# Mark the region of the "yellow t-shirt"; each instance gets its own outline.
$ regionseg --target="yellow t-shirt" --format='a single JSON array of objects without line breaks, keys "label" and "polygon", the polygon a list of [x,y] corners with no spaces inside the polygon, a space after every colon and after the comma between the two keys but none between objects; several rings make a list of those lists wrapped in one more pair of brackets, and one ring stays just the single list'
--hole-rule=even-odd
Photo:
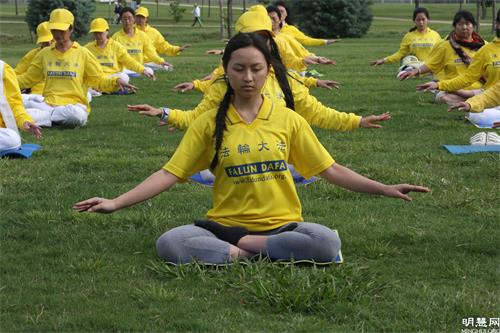
[{"label": "yellow t-shirt", "polygon": [[127,50],[119,43],[111,39],[109,39],[104,49],[100,48],[95,41],[87,43],[85,46],[97,59],[101,66],[104,73],[108,75],[123,71],[123,67],[139,73],[144,73],[144,66],[128,55]]},{"label": "yellow t-shirt", "polygon": [[303,45],[308,46],[321,46],[326,44],[326,40],[325,39],[313,38],[306,35],[296,27],[285,23],[281,30],[281,33],[285,33],[290,35],[294,37],[297,41]]},{"label": "yellow t-shirt", "polygon": [[[23,129],[24,123],[28,121],[34,124],[34,122],[30,115],[26,111],[24,107],[19,87],[15,73],[11,66],[4,62],[3,77],[3,81],[4,91],[2,92],[5,96],[14,116],[16,123],[18,128]],[[0,128],[6,128],[1,112],[0,114]]]},{"label": "yellow t-shirt", "polygon": [[159,57],[151,40],[144,32],[135,27],[134,30],[134,36],[132,37],[128,36],[122,29],[118,31],[111,37],[116,41],[122,44],[126,48],[129,55],[137,61],[142,65],[145,63],[145,58],[148,58],[149,60],[158,64],[164,62],[164,58]]},{"label": "yellow t-shirt", "polygon": [[442,40],[440,35],[435,31],[427,27],[427,30],[423,33],[421,33],[417,30],[412,31],[407,33],[402,40],[400,46],[399,50],[395,53],[389,56],[384,58],[386,63],[392,63],[396,62],[400,60],[404,57],[410,55],[416,56],[419,60],[423,62],[427,60],[430,54],[433,47]]},{"label": "yellow t-shirt", "polygon": [[[293,164],[300,174],[308,178],[323,171],[335,163],[333,159],[319,141],[306,121],[294,112],[274,103],[266,97],[255,120],[246,125],[232,105],[227,112],[226,123],[227,127],[219,154],[219,162],[214,171],[215,180],[212,192],[213,208],[206,213],[207,218],[228,226],[242,226],[251,231],[264,231],[273,229],[294,221],[303,221],[301,214],[301,206],[287,162]],[[195,173],[208,168],[215,153],[214,144],[215,116],[218,110],[211,110],[198,118],[187,131],[173,156],[164,166],[165,170],[184,180]]]},{"label": "yellow t-shirt", "polygon": [[[435,74],[439,76],[440,80],[447,80],[452,79],[466,72],[468,66],[466,65],[451,46],[448,40],[443,40],[436,45],[432,50],[429,58],[425,61],[425,65]],[[480,89],[483,85],[477,81],[463,89],[467,90]],[[461,46],[462,50],[472,58],[474,58],[477,51],[472,50]]]},{"label": "yellow t-shirt", "polygon": [[[178,56],[181,52],[179,46],[175,46],[166,41],[162,34],[155,28],[147,24],[144,30],[143,30],[151,40],[158,54],[165,54],[169,56]],[[153,60],[145,56],[145,62],[152,62]]]},{"label": "yellow t-shirt", "polygon": [[307,68],[304,62],[304,57],[300,57],[295,54],[283,33],[274,37],[274,40],[278,48],[279,54],[284,65],[288,69],[294,70],[300,72],[305,71]]},{"label": "yellow t-shirt", "polygon": [[495,84],[482,93],[473,97],[468,99],[466,102],[470,104],[472,112],[482,112],[484,109],[493,107],[500,106],[500,81]]},{"label": "yellow t-shirt", "polygon": [[96,58],[88,49],[81,46],[76,42],[73,42],[72,47],[63,53],[59,52],[54,45],[44,48],[34,59],[27,72],[17,77],[21,88],[29,88],[38,82],[45,81],[45,87],[43,93],[46,103],[57,106],[80,103],[86,105],[89,113],[90,107],[87,98],[88,87],[93,87],[101,91],[110,92],[117,90],[117,83],[118,77],[108,78],[104,73]]},{"label": "yellow t-shirt", "polygon": [[[332,108],[328,108],[311,95],[308,88],[303,85],[302,78],[292,71],[287,76],[294,100],[295,107],[295,111],[304,118],[311,126],[342,131],[348,131],[359,127],[361,117],[351,113],[339,112]],[[170,111],[168,122],[172,126],[183,129],[189,127],[192,122],[198,117],[205,112],[218,107],[222,100],[227,90],[227,86],[222,77],[213,82],[205,93],[201,102],[192,111],[185,111],[174,109]],[[284,107],[286,104],[283,92],[272,70],[266,80],[261,92],[276,104]]]},{"label": "yellow t-shirt", "polygon": [[438,84],[438,89],[446,91],[455,91],[468,86],[481,79],[485,80],[483,88],[487,89],[494,85],[496,82],[500,81],[500,39],[495,38],[492,42],[480,48],[475,55],[473,60],[465,72],[451,80],[441,81]]},{"label": "yellow t-shirt", "polygon": [[315,55],[310,52],[300,43],[292,36],[288,34],[284,33],[280,33],[278,36],[285,39],[296,56],[303,59],[304,58],[309,56],[313,56]]},{"label": "yellow t-shirt", "polygon": [[[28,52],[26,55],[24,55],[16,66],[14,70],[15,70],[16,75],[20,75],[24,73],[28,70],[29,66],[34,58],[43,48],[39,47],[37,47]],[[40,94],[40,96],[43,92],[45,82],[40,82],[31,87],[31,93],[34,94]]]}]

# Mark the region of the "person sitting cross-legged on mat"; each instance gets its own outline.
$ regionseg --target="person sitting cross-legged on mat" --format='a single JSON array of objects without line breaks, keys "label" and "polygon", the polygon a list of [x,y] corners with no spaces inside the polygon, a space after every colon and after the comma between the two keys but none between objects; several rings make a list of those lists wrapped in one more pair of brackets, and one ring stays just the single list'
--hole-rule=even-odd
[{"label": "person sitting cross-legged on mat", "polygon": [[467,118],[473,123],[477,125],[482,125],[485,127],[489,127],[496,128],[500,127],[500,81],[481,94],[475,96],[468,99],[464,102],[459,102],[450,107],[449,111],[457,110],[469,112]]},{"label": "person sitting cross-legged on mat", "polygon": [[138,73],[143,73],[143,75],[151,79],[155,80],[156,78],[152,69],[146,67],[138,62],[128,54],[127,50],[119,43],[112,39],[108,38],[109,26],[105,19],[101,18],[96,18],[91,23],[90,31],[94,36],[95,41],[89,42],[85,46],[97,59],[102,68],[103,72],[109,77],[121,77],[125,82],[129,82],[130,78],[123,70],[125,67]]},{"label": "person sitting cross-legged on mat", "polygon": [[162,169],[154,173],[138,186],[114,199],[93,198],[76,203],[73,209],[82,212],[110,213],[149,199],[169,189],[178,182],[184,182],[194,173],[210,168],[216,176],[212,194],[214,207],[208,211],[205,219],[169,230],[157,240],[157,254],[166,261],[179,264],[197,260],[203,263],[221,264],[260,254],[275,260],[308,260],[320,262],[331,262],[338,255],[341,244],[337,233],[323,225],[304,222],[301,213],[301,205],[287,163],[292,163],[300,173],[309,177],[318,173],[328,181],[351,190],[410,200],[409,191],[428,192],[428,188],[404,184],[386,185],[366,178],[335,162],[318,140],[308,123],[302,117],[261,94],[261,90],[274,60],[264,39],[258,33],[239,33],[228,42],[222,61],[228,78],[228,89],[218,108],[205,113],[196,119],[188,129],[175,153]]},{"label": "person sitting cross-legged on mat", "polygon": [[70,37],[73,31],[74,17],[72,13],[65,9],[55,9],[50,13],[49,27],[56,43],[41,50],[33,60],[27,71],[18,77],[20,88],[29,88],[41,81],[45,81],[45,86],[43,92],[44,102],[30,101],[30,105],[26,106],[28,112],[39,126],[51,127],[53,123],[68,127],[84,126],[87,122],[90,106],[87,94],[90,86],[105,92],[111,92],[119,89],[128,89],[135,90],[136,88],[118,77],[108,78],[104,73],[94,55],[87,49],[72,41]]},{"label": "person sitting cross-legged on mat", "polygon": [[41,129],[36,125],[31,117],[26,113],[21,96],[15,73],[11,66],[0,60],[0,89],[1,93],[0,98],[0,151],[15,149],[21,147],[21,139],[18,128],[31,132],[37,139],[42,139]]}]

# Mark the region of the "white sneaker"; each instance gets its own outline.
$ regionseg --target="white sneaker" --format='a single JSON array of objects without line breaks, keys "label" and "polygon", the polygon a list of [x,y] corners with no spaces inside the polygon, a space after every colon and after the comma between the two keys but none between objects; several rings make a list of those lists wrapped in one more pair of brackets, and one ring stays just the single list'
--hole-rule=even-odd
[{"label": "white sneaker", "polygon": [[102,96],[102,93],[98,91],[91,88],[88,88],[88,91],[92,97],[97,97]]},{"label": "white sneaker", "polygon": [[479,132],[471,137],[470,140],[470,144],[473,145],[477,145],[482,146],[486,145],[487,135],[485,132]]},{"label": "white sneaker", "polygon": [[486,138],[486,145],[500,145],[500,136],[495,132],[488,132]]}]

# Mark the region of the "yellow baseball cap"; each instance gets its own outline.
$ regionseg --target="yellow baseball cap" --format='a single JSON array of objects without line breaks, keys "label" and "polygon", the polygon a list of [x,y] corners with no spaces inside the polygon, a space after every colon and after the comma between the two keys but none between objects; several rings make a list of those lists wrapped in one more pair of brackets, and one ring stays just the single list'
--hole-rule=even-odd
[{"label": "yellow baseball cap", "polygon": [[[269,32],[273,37],[274,35],[272,28],[272,22],[264,7],[260,5],[256,5],[251,7],[248,11],[242,14],[236,22],[235,27],[236,32],[247,33],[264,30]],[[265,14],[264,16],[262,9],[257,8],[252,8],[255,7],[263,7]]]},{"label": "yellow baseball cap", "polygon": [[149,17],[149,12],[147,8],[142,6],[140,7],[136,10],[135,15],[138,16],[138,15],[146,17],[146,18]]},{"label": "yellow baseball cap", "polygon": [[66,9],[62,9],[60,8],[52,11],[50,15],[49,24],[49,29],[52,30],[61,30],[65,31],[69,29],[69,27],[73,25],[74,23],[74,17],[72,13]]},{"label": "yellow baseball cap", "polygon": [[36,44],[53,41],[53,37],[49,29],[49,23],[50,22],[46,21],[39,24],[36,29],[37,37],[37,39]]},{"label": "yellow baseball cap", "polygon": [[109,26],[106,20],[102,18],[95,18],[97,19],[92,20],[89,33],[90,31],[91,33],[95,32],[103,32],[109,30]]},{"label": "yellow baseball cap", "polygon": [[263,15],[268,15],[267,8],[262,5],[253,5],[247,10],[249,11],[253,11],[261,13]]}]

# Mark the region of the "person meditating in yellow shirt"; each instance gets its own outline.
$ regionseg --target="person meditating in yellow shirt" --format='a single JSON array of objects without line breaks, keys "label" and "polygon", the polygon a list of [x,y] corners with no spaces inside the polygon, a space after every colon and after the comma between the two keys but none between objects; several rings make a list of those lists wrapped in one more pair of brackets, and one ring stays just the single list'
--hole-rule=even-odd
[{"label": "person meditating in yellow shirt", "polygon": [[[176,46],[169,43],[157,29],[148,24],[149,11],[146,7],[142,6],[136,10],[135,15],[135,19],[136,27],[147,34],[147,35],[151,40],[158,54],[164,54],[170,56],[178,56],[183,51],[191,46],[190,44],[186,44],[182,46]],[[144,61],[146,65],[154,68],[158,67],[153,60],[146,56],[145,57]]]},{"label": "person meditating in yellow shirt", "polygon": [[[456,13],[453,19],[453,24],[454,30],[448,35],[447,39],[440,42],[433,48],[429,56],[425,61],[423,65],[416,69],[402,73],[399,77],[401,81],[425,73],[431,72],[438,75],[441,80],[448,80],[453,79],[466,72],[477,52],[485,45],[485,41],[473,30],[476,23],[474,16],[469,11],[461,10]],[[476,81],[463,89],[452,92],[440,91],[436,91],[436,102],[441,102],[451,104],[461,101],[476,94],[481,92],[482,82]]]},{"label": "person meditating in yellow shirt", "polygon": [[404,71],[408,71],[413,69],[417,69],[421,66],[423,62],[427,60],[433,47],[442,40],[439,34],[435,31],[428,27],[429,13],[426,8],[421,7],[414,10],[413,15],[413,19],[415,26],[406,34],[401,42],[398,52],[384,58],[371,61],[370,64],[375,66],[387,63],[393,63],[401,61],[401,66],[398,70],[398,78]]},{"label": "person meditating in yellow shirt", "polygon": [[[53,37],[48,26],[50,22],[46,21],[39,24],[36,29],[37,36],[37,40],[36,42],[39,46],[33,49],[23,56],[19,62],[16,66],[14,70],[18,76],[26,72],[35,56],[44,48],[51,45],[53,41]],[[43,96],[41,96],[44,88],[44,82],[40,82],[29,89],[29,92],[23,94],[23,100],[33,99],[39,102],[43,102]]]},{"label": "person meditating in yellow shirt", "polygon": [[[308,57],[316,57],[318,64],[336,64],[336,61],[323,57],[317,56],[309,51],[300,43],[292,36],[285,33],[281,33],[281,13],[279,9],[275,6],[270,5],[266,8],[268,15],[271,20],[272,24],[272,31],[275,36],[275,40],[281,40],[285,43],[287,43],[294,54],[299,58],[304,59]],[[308,74],[305,64],[300,73],[302,77]],[[314,72],[318,74],[320,73]]]},{"label": "person meditating in yellow shirt", "polygon": [[2,152],[9,151],[21,147],[21,139],[18,128],[31,132],[37,139],[41,139],[42,135],[40,127],[36,125],[31,117],[27,113],[24,107],[15,73],[11,66],[0,59],[0,148],[0,156],[3,156]]},{"label": "person meditating in yellow shirt", "polygon": [[488,89],[483,93],[468,99],[464,102],[459,102],[451,106],[448,110],[451,111],[456,110],[469,112],[468,116],[469,118],[488,125],[488,127],[496,128],[500,127],[500,81]]},{"label": "person meditating in yellow shirt", "polygon": [[89,50],[72,41],[70,37],[73,30],[74,18],[72,13],[65,9],[55,9],[50,13],[49,28],[55,40],[55,44],[45,48],[34,58],[26,73],[18,76],[19,86],[23,88],[29,88],[42,81],[46,81],[43,93],[45,100],[39,103],[31,102],[28,112],[38,125],[50,127],[54,123],[69,127],[78,127],[86,124],[90,110],[87,92],[89,85],[102,91],[111,92],[119,88],[135,90],[135,86],[129,84],[117,77],[109,78],[104,74],[97,60]]},{"label": "person meditating in yellow shirt", "polygon": [[[122,44],[126,48],[129,55],[142,65],[146,63],[145,59],[156,64],[161,66],[166,70],[172,70],[174,67],[158,55],[151,39],[147,35],[147,34],[135,26],[135,11],[129,7],[124,7],[121,12],[120,17],[122,24],[122,29],[113,34],[112,39]],[[136,73],[130,69],[126,69],[125,73],[133,75]]]},{"label": "person meditating in yellow shirt", "polygon": [[108,37],[109,26],[106,20],[102,18],[96,18],[91,23],[90,32],[94,34],[95,41],[87,43],[85,46],[97,59],[102,68],[103,72],[110,77],[119,77],[125,82],[129,82],[129,76],[122,71],[126,68],[138,73],[142,73],[147,77],[154,80],[155,76],[153,71],[138,62],[128,54],[127,50],[119,43]]},{"label": "person meditating in yellow shirt", "polygon": [[318,140],[305,120],[294,112],[262,95],[261,90],[274,60],[264,39],[256,33],[239,33],[230,40],[226,47],[223,58],[223,66],[227,74],[228,82],[227,92],[218,108],[202,115],[190,126],[173,156],[162,169],[156,172],[132,190],[114,199],[93,198],[76,203],[73,208],[80,212],[110,213],[149,199],[169,189],[178,182],[184,182],[193,174],[210,167],[216,176],[212,192],[213,206],[202,220],[169,230],[159,238],[156,245],[158,255],[166,261],[178,264],[188,263],[194,260],[209,264],[222,264],[257,255],[267,256],[273,260],[309,260],[319,262],[332,262],[339,252],[341,244],[337,233],[322,224],[304,222],[301,212],[301,205],[287,163],[293,163],[300,172],[307,176],[319,174],[329,182],[354,191],[383,195],[410,201],[409,192],[429,192],[425,187],[404,184],[386,185],[366,178],[335,162]]},{"label": "person meditating in yellow shirt", "polygon": [[327,39],[313,38],[306,35],[295,26],[292,22],[290,12],[285,2],[286,1],[276,1],[272,4],[280,10],[281,14],[281,32],[292,36],[300,43],[305,46],[315,46],[330,45],[341,40],[339,39]]},{"label": "person meditating in yellow shirt", "polygon": [[[417,86],[417,90],[429,91],[437,89],[441,91],[452,92],[465,88],[475,82],[480,81],[484,82],[483,89],[492,89],[500,80],[500,9],[496,17],[496,36],[492,42],[480,48],[469,67],[461,74],[453,79],[439,81],[437,82],[428,82]],[[500,121],[500,103],[499,103],[479,113],[470,113],[467,117],[470,121],[477,125],[483,125],[492,124],[497,121]],[[474,112],[482,111],[483,107],[481,110],[471,110]],[[450,105],[456,105],[456,101]],[[475,96],[483,95],[481,93]]]}]

